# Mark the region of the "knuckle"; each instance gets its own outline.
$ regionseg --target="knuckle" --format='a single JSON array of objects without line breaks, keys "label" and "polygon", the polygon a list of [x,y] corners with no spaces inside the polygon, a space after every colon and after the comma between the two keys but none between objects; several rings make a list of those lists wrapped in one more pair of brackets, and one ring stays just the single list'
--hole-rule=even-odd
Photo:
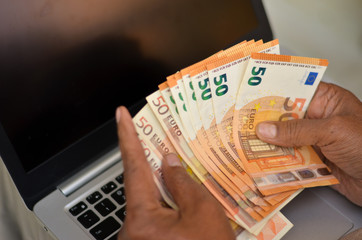
[{"label": "knuckle", "polygon": [[330,118],[327,123],[325,127],[326,127],[326,132],[328,135],[332,135],[336,134],[339,130],[343,129],[347,120],[344,116],[333,116],[335,117]]},{"label": "knuckle", "polygon": [[338,116],[338,115],[332,117],[328,119],[324,127],[324,131],[320,131],[322,132],[322,135],[319,139],[321,140],[316,144],[320,146],[325,146],[329,145],[346,137],[347,137],[354,132],[350,130],[349,129],[349,124],[350,120],[348,117],[344,116]]},{"label": "knuckle", "polygon": [[291,121],[286,121],[282,124],[284,125],[283,127],[282,136],[281,136],[284,141],[289,145],[291,144],[294,145],[300,141],[302,131],[301,122],[297,120],[289,120]]}]

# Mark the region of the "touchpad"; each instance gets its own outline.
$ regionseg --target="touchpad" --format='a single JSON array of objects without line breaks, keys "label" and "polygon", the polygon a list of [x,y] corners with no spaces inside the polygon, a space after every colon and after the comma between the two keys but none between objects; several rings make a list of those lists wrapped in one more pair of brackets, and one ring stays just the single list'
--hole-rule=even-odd
[{"label": "touchpad", "polygon": [[309,190],[307,188],[281,210],[281,211],[295,226],[282,238],[288,240],[303,240],[307,239],[312,240],[325,240],[338,239],[353,227],[353,223],[319,197]]}]

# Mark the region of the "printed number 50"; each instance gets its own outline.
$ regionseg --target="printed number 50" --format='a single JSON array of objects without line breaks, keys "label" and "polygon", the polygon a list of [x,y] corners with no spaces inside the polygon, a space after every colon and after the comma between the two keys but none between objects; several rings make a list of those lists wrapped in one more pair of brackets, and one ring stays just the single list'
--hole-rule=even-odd
[{"label": "printed number 50", "polygon": [[263,79],[259,76],[257,75],[261,74],[259,75],[264,75],[266,70],[266,68],[264,67],[259,67],[259,69],[256,68],[258,67],[253,67],[252,70],[252,75],[255,75],[251,77],[250,77],[248,81],[248,84],[252,86],[256,86],[260,84],[262,80]]},{"label": "printed number 50", "polygon": [[222,84],[222,83],[226,83],[227,81],[227,79],[226,74],[223,74],[219,76],[219,80],[216,76],[214,79],[214,84],[219,87],[216,88],[216,96],[222,96],[228,92],[228,86],[226,84]]}]

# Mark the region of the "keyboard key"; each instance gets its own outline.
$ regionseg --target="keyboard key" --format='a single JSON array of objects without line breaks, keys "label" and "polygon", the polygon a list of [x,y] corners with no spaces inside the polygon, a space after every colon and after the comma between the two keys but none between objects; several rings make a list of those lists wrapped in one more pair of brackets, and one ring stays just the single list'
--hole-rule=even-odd
[{"label": "keyboard key", "polygon": [[88,229],[89,228],[99,221],[100,219],[92,210],[88,210],[77,218],[80,223],[86,228]]},{"label": "keyboard key", "polygon": [[102,240],[106,238],[112,234],[120,228],[122,226],[112,217],[108,217],[107,219],[100,223],[89,231],[94,236],[96,240]]},{"label": "keyboard key", "polygon": [[95,203],[102,198],[102,194],[97,191],[89,195],[86,199],[90,204],[94,204]]},{"label": "keyboard key", "polygon": [[116,207],[110,200],[106,198],[96,205],[95,204],[95,208],[102,216],[106,216],[110,213],[116,209]]},{"label": "keyboard key", "polygon": [[126,207],[124,207],[122,208],[115,213],[118,218],[123,222],[124,222],[126,215]]},{"label": "keyboard key", "polygon": [[119,184],[123,184],[124,179],[124,175],[122,174],[116,177],[116,180]]},{"label": "keyboard key", "polygon": [[76,216],[82,212],[86,209],[87,209],[87,205],[82,201],[80,202],[71,208],[70,207],[69,211],[73,216]]},{"label": "keyboard key", "polygon": [[118,204],[123,205],[126,201],[125,193],[124,192],[124,188],[121,188],[119,189],[111,195],[112,197]]},{"label": "keyboard key", "polygon": [[112,183],[112,181],[108,183],[101,188],[104,193],[107,194],[111,192],[118,187],[117,186],[113,181]]}]

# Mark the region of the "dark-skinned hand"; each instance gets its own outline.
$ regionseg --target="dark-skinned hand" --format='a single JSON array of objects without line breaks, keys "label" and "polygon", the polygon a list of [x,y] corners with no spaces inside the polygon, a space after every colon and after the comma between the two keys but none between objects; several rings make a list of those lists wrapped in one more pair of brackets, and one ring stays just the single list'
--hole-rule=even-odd
[{"label": "dark-skinned hand", "polygon": [[119,141],[124,166],[125,190],[127,201],[127,216],[124,224],[118,236],[118,240],[208,240],[212,239],[219,240],[227,240],[236,239],[223,209],[216,199],[203,187],[190,178],[176,155],[172,154],[167,155],[163,162],[162,169],[165,183],[179,209],[176,210],[165,207],[160,203],[161,197],[159,191],[154,182],[150,166],[145,157],[144,151],[138,138],[130,115],[126,108],[119,107],[116,113]]},{"label": "dark-skinned hand", "polygon": [[321,82],[311,102],[305,119],[276,122],[267,121],[259,124],[256,129],[257,135],[260,139],[271,144],[290,147],[293,146],[297,147],[300,146],[313,145],[326,164],[331,168],[332,172],[339,180],[340,184],[332,186],[338,191],[357,205],[362,206],[362,102],[350,92],[342,88],[335,85]]}]

